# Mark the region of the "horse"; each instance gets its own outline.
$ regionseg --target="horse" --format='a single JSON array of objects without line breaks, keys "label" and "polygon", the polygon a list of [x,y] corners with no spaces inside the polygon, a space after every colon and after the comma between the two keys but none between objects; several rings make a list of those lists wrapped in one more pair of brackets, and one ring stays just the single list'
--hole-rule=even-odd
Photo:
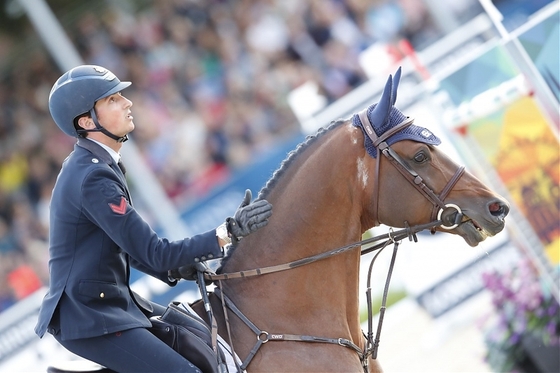
[{"label": "horse", "polygon": [[[360,250],[353,248],[367,230],[381,224],[397,228],[423,227],[459,235],[472,247],[503,230],[509,206],[505,199],[497,194],[436,147],[439,139],[425,128],[412,125],[412,119],[405,117],[394,107],[400,75],[400,68],[394,78],[390,75],[379,103],[348,119],[335,121],[326,128],[309,137],[290,153],[256,197],[266,199],[273,205],[273,214],[266,226],[239,241],[235,248],[230,250],[215,275],[206,275],[206,279],[214,280],[217,287],[208,297],[216,318],[220,335],[230,343],[244,364],[239,367],[251,372],[380,372],[381,367],[368,350],[368,341],[361,330],[359,312],[359,276]],[[199,302],[192,307],[203,318],[207,313]]]},{"label": "horse", "polygon": [[[361,330],[359,311],[359,270],[363,232],[381,224],[402,230],[389,232],[387,241],[396,244],[405,237],[416,239],[415,233],[425,229],[459,235],[472,247],[503,230],[509,209],[507,202],[436,147],[441,141],[426,128],[415,125],[394,106],[401,72],[400,67],[395,76],[390,74],[379,102],[348,118],[335,121],[298,145],[286,158],[258,194],[257,199],[267,199],[273,206],[273,213],[267,226],[239,240],[227,253],[216,272],[200,272],[198,281],[204,299],[192,304],[192,309],[212,327],[231,347],[239,358],[237,365],[239,371],[264,372],[382,372],[377,358],[382,312],[375,341]],[[205,290],[208,279],[216,285],[213,291]]]}]

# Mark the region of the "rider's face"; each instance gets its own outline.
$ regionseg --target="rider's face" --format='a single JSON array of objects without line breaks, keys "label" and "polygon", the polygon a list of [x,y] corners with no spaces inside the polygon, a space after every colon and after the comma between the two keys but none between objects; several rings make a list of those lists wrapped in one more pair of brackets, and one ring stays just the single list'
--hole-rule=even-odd
[{"label": "rider's face", "polygon": [[135,127],[131,113],[132,102],[125,97],[119,92],[104,98],[96,102],[95,107],[96,114],[100,125],[106,129],[111,133],[118,136],[123,136],[131,132]]}]

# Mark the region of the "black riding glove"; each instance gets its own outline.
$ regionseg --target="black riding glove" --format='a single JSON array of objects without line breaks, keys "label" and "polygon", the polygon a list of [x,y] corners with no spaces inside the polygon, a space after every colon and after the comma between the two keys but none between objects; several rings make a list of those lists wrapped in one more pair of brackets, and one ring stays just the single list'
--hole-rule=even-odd
[{"label": "black riding glove", "polygon": [[227,229],[234,242],[237,241],[246,236],[267,225],[269,217],[272,215],[272,206],[267,200],[258,200],[251,203],[252,196],[251,191],[247,189],[243,200],[236,212],[233,218],[229,217],[226,221],[227,225]]},{"label": "black riding glove", "polygon": [[[191,281],[197,281],[197,271],[207,272],[211,272],[205,262],[199,262],[192,265],[187,265],[180,267],[176,269],[169,270],[168,273],[169,277],[179,280],[179,279],[183,279]],[[211,283],[210,280],[207,285]]]},{"label": "black riding glove", "polygon": [[188,265],[177,268],[178,269],[173,269],[168,271],[169,277],[177,280],[182,279],[193,281],[197,279],[197,271],[195,267],[191,265]]}]

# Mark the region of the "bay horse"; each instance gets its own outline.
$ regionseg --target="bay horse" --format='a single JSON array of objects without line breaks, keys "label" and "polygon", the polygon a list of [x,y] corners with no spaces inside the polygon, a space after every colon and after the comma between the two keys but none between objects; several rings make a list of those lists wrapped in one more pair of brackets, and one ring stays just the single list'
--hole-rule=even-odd
[{"label": "bay horse", "polygon": [[[509,206],[506,201],[453,161],[435,146],[441,141],[426,128],[417,126],[394,107],[400,75],[400,67],[394,78],[390,75],[379,102],[346,120],[339,120],[309,137],[290,154],[259,193],[258,198],[268,200],[273,206],[273,214],[267,226],[244,238],[230,251],[215,274],[204,275],[218,286],[209,295],[209,302],[217,320],[219,334],[232,345],[248,372],[377,372],[381,370],[361,329],[359,313],[359,279],[360,249],[348,249],[360,240],[365,231],[380,224],[397,228],[422,227],[429,224],[433,232],[442,231],[462,236],[471,247],[503,230]],[[207,314],[202,303],[192,305],[196,312],[203,317]]]}]

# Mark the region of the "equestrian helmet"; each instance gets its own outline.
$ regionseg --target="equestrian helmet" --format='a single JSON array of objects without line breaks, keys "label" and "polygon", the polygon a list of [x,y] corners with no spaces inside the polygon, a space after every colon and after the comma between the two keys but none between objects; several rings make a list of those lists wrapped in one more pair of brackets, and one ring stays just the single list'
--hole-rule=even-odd
[{"label": "equestrian helmet", "polygon": [[82,65],[74,68],[63,74],[54,84],[49,95],[49,108],[52,118],[60,129],[66,134],[74,137],[78,137],[78,133],[74,125],[75,118],[89,112],[93,109],[96,101],[121,91],[125,88],[131,85],[131,82],[121,82],[112,72],[105,68],[94,65]]}]

